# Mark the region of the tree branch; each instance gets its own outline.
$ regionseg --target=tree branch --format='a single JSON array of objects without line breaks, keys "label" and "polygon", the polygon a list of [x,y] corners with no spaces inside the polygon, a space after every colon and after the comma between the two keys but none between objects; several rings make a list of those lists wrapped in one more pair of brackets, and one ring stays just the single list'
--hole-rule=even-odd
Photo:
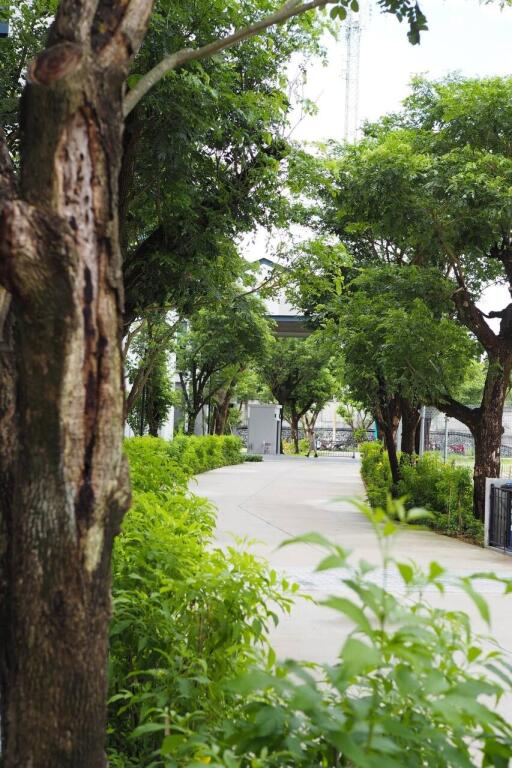
[{"label": "tree branch", "polygon": [[[179,321],[168,327],[163,335],[154,345],[151,352],[137,372],[136,376],[126,401],[126,413],[129,413],[137,401],[154,368],[158,355],[162,349],[168,342],[172,336],[177,326]],[[143,324],[143,322],[135,331],[139,332]]]},{"label": "tree branch", "polygon": [[315,9],[324,7],[328,4],[336,2],[336,0],[310,0],[306,3],[299,0],[288,0],[279,10],[255,23],[236,31],[232,34],[196,49],[185,48],[167,56],[141,78],[132,90],[127,93],[124,104],[124,115],[127,116],[150,89],[156,85],[167,73],[191,61],[200,60],[216,54],[244,40],[254,36],[270,27],[284,22],[293,17]]},{"label": "tree branch", "polygon": [[461,403],[450,396],[442,396],[435,404],[437,408],[450,417],[455,418],[465,424],[472,432],[478,420],[480,409],[478,408],[472,408]]},{"label": "tree branch", "polygon": [[461,321],[473,332],[478,340],[487,351],[495,349],[499,344],[499,339],[487,323],[484,314],[476,305],[470,296],[466,288],[462,286],[453,294],[452,297]]}]

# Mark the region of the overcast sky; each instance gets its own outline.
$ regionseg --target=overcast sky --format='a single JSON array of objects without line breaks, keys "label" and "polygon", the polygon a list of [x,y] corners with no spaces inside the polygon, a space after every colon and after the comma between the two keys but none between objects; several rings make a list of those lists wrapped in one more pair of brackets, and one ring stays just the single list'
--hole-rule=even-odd
[{"label": "overcast sky", "polygon": [[[402,100],[407,95],[410,78],[416,74],[425,74],[435,79],[456,71],[467,76],[512,75],[512,6],[501,10],[499,1],[488,4],[480,3],[476,0],[420,0],[420,5],[428,20],[429,30],[423,34],[420,45],[413,46],[408,42],[406,22],[400,23],[390,14],[382,14],[373,0],[370,10],[362,13],[364,23],[361,40],[359,102],[359,123],[366,119],[373,120],[388,112],[398,109]],[[317,141],[331,138],[342,140],[344,127],[344,36],[342,32],[338,41],[328,36],[326,43],[328,54],[326,66],[319,62],[309,67],[304,95],[316,103],[318,110],[316,115],[305,117],[293,132],[293,138],[306,141]],[[481,304],[484,310],[497,305],[504,306],[510,299],[505,287],[489,288]],[[246,246],[247,257],[251,260],[265,255],[267,243],[264,233],[260,232],[254,241]]]},{"label": "overcast sky", "polygon": [[[429,30],[423,34],[420,45],[412,46],[407,39],[407,27],[405,22],[399,23],[393,15],[380,13],[374,0],[370,18],[363,12],[365,19],[361,40],[359,109],[359,119],[375,119],[386,113],[397,109],[408,91],[408,83],[413,75],[421,73],[437,78],[456,71],[468,76],[507,75],[512,73],[512,7],[501,10],[498,2],[485,5],[475,0],[420,0],[421,7],[428,19]],[[342,34],[339,41],[328,38],[328,62],[326,67],[319,63],[309,68],[305,95],[317,103],[319,114],[305,119],[294,133],[294,137],[307,140],[318,140],[328,138],[343,138],[344,103],[344,39]]]}]

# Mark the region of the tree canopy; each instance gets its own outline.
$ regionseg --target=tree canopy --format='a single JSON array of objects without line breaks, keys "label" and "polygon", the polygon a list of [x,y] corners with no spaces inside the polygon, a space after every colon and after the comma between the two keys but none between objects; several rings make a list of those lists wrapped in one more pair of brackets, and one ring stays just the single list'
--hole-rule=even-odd
[{"label": "tree canopy", "polygon": [[202,408],[224,387],[233,385],[249,365],[264,358],[271,340],[270,328],[265,316],[265,308],[253,294],[226,299],[214,309],[202,308],[196,312],[178,335],[176,343],[176,368],[180,378],[187,418],[188,432],[193,433],[196,419]]}]

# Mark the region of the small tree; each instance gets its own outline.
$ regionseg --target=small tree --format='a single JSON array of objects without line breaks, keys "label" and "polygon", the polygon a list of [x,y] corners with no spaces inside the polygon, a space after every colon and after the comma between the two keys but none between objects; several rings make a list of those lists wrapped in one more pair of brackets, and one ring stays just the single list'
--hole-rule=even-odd
[{"label": "small tree", "polygon": [[305,339],[275,339],[264,364],[261,368],[261,375],[276,401],[282,406],[284,415],[290,422],[295,453],[299,454],[299,421],[308,414],[309,430],[313,429],[318,415],[326,403],[333,397],[336,387],[336,382],[329,369],[333,354],[333,349],[329,340],[319,332]]},{"label": "small tree", "polygon": [[[345,381],[353,397],[374,413],[383,435],[395,485],[400,480],[400,472],[395,442],[395,432],[403,403],[410,404],[428,403],[449,396],[458,386],[468,361],[478,350],[474,342],[447,313],[450,303],[450,285],[440,279],[435,270],[384,268],[369,268],[348,286],[347,293],[340,305],[341,312],[340,335],[345,357]],[[410,442],[406,447],[409,453],[414,453],[414,430]]]},{"label": "small tree", "polygon": [[249,295],[229,299],[212,310],[202,309],[193,316],[187,326],[178,335],[176,346],[176,365],[181,384],[181,388],[187,416],[187,433],[193,434],[197,417],[205,406],[217,395],[228,409],[233,388],[247,366],[252,362],[260,361],[265,355],[270,338],[270,328],[265,316],[265,308],[255,296]]}]

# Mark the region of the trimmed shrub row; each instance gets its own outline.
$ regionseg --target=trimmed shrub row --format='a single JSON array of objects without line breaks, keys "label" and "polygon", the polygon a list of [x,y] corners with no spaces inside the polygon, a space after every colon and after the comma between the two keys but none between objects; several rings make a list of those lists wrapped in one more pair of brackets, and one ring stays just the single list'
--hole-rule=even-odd
[{"label": "trimmed shrub row", "polygon": [[198,437],[176,436],[173,441],[166,441],[160,438],[148,437],[140,437],[130,438],[125,441],[125,450],[130,462],[133,484],[144,491],[155,489],[155,473],[159,476],[159,480],[168,490],[172,490],[177,484],[183,486],[191,476],[214,469],[244,462],[241,439],[233,436],[210,436]]}]

